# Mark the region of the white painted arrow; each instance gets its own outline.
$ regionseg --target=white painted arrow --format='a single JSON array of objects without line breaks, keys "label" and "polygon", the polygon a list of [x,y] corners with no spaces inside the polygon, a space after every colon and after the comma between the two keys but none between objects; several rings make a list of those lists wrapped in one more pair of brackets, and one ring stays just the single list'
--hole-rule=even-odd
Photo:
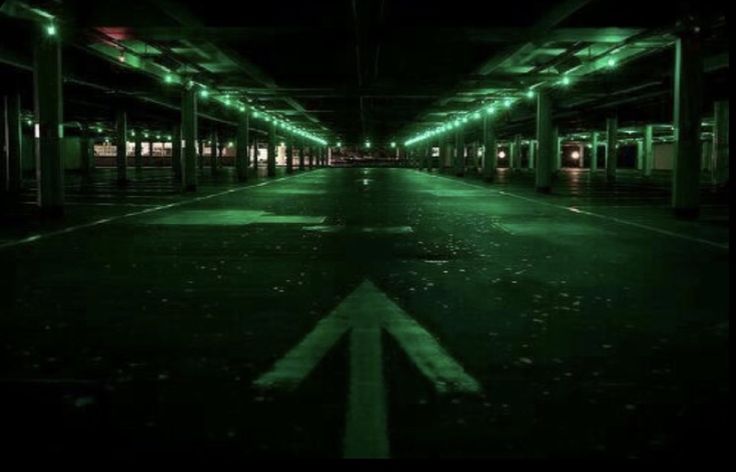
[{"label": "white painted arrow", "polygon": [[349,397],[344,444],[344,457],[389,457],[386,411],[386,396],[382,367],[381,329],[384,329],[394,337],[411,360],[440,393],[456,392],[475,393],[481,390],[479,383],[465,371],[461,365],[450,356],[437,340],[369,281],[365,281],[353,292],[330,314],[318,322],[317,326],[298,344],[276,363],[271,370],[254,381],[255,385],[262,388],[292,389],[305,379],[346,332],[350,331],[350,380]]}]

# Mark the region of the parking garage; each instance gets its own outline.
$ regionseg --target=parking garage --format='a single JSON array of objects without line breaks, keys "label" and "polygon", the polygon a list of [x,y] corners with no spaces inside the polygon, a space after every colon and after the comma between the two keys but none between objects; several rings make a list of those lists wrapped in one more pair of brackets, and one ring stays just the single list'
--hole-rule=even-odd
[{"label": "parking garage", "polygon": [[715,460],[726,456],[729,379],[729,46],[726,7],[719,2],[537,1],[483,4],[473,1],[343,0],[228,3],[151,0],[124,3],[0,0],[0,350],[0,411],[7,455],[30,461],[94,461],[229,464],[256,458],[418,458]]}]

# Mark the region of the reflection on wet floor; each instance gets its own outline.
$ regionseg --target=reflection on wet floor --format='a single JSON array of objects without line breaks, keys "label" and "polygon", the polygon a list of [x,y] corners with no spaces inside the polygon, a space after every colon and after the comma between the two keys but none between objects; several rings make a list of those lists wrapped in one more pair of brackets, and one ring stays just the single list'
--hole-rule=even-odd
[{"label": "reflection on wet floor", "polygon": [[[394,457],[429,456],[557,457],[675,457],[687,446],[702,453],[718,448],[728,394],[728,224],[728,205],[722,194],[708,194],[703,221],[674,221],[665,206],[666,188],[623,176],[614,188],[595,182],[569,182],[563,173],[553,196],[536,196],[526,174],[504,175],[500,184],[487,185],[469,175],[463,180],[404,169],[345,169],[305,172],[283,180],[255,180],[242,187],[224,177],[205,179],[198,195],[178,194],[166,172],[156,172],[123,190],[107,185],[69,192],[69,199],[90,205],[70,205],[64,222],[34,222],[22,206],[9,216],[24,223],[0,229],[3,239],[55,233],[0,252],[5,271],[2,286],[2,416],[16,433],[16,442],[71,453],[92,446],[105,453],[141,455],[156,450],[239,456],[341,456],[355,447],[373,417],[349,415],[364,400],[385,424],[385,438],[374,450]],[[303,373],[298,388],[287,391],[252,384],[293,352],[283,371]],[[455,364],[480,388],[443,394],[440,371]],[[361,397],[351,385],[370,372],[382,379]],[[320,352],[307,374],[302,369],[308,352]],[[93,204],[111,203],[153,205],[136,209]]]}]

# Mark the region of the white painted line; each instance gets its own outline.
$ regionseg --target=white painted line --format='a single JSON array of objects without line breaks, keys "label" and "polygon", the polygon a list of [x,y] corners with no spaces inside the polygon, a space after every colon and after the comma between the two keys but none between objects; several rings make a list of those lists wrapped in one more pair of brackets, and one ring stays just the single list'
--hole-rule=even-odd
[{"label": "white painted line", "polygon": [[729,244],[720,243],[701,238],[689,236],[659,228],[614,217],[562,205],[551,203],[501,190],[490,189],[481,185],[456,180],[445,176],[435,175],[427,175],[429,176],[443,179],[460,184],[476,188],[482,188],[494,193],[501,195],[526,201],[540,205],[570,212],[619,224],[633,227],[671,237],[701,244],[728,251],[730,250]]},{"label": "white painted line", "polygon": [[0,244],[0,250],[6,249],[35,242],[52,237],[67,234],[81,230],[95,227],[115,221],[168,209],[219,197],[228,194],[247,190],[275,183],[294,178],[300,177],[308,174],[305,173],[282,177],[258,184],[235,188],[215,193],[165,205],[157,206],[138,211],[126,213],[122,215],[115,216],[64,228],[59,230],[34,235]]}]

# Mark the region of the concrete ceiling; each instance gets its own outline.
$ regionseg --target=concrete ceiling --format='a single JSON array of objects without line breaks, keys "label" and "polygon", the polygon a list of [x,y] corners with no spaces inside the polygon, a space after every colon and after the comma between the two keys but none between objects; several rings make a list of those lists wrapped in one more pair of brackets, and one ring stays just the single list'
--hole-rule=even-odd
[{"label": "concrete ceiling", "polygon": [[[568,72],[575,82],[563,100],[584,107],[599,106],[620,92],[654,82],[661,93],[670,86],[667,78],[674,30],[681,13],[676,7],[642,9],[637,1],[590,0],[490,2],[487,6],[476,0],[433,1],[405,0],[334,0],[231,3],[220,0],[202,2],[155,0],[116,2],[72,1],[22,2],[57,15],[69,44],[65,55],[70,71],[87,81],[108,85],[111,89],[176,104],[177,92],[159,84],[167,70],[212,86],[217,91],[269,111],[331,141],[360,142],[367,137],[377,142],[404,139],[460,114],[509,97],[521,100],[528,89],[557,79]],[[717,4],[705,4],[700,11],[709,24],[718,25],[724,14]],[[529,114],[523,108],[507,118],[511,126]],[[607,70],[603,61],[613,53],[617,59],[616,70]],[[119,55],[126,56],[126,64],[113,64]],[[214,102],[208,113],[221,116]],[[22,57],[23,51],[4,51]]]}]

